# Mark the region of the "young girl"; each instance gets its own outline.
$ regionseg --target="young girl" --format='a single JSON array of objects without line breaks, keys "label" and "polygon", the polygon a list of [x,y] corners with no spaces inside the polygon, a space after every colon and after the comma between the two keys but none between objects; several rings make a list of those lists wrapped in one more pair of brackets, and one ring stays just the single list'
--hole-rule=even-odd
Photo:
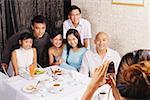
[{"label": "young girl", "polygon": [[82,45],[79,32],[75,29],[69,29],[67,32],[66,37],[67,41],[67,45],[66,48],[64,48],[62,56],[63,62],[60,66],[67,69],[79,71],[82,61],[82,60],[84,53],[88,50],[84,47],[82,46],[84,45]]},{"label": "young girl", "polygon": [[25,32],[25,33],[22,34],[19,39],[20,48],[15,50],[12,52],[11,61],[13,66],[14,72],[14,74],[15,76],[22,73],[26,72],[27,68],[32,64],[34,64],[36,67],[37,63],[37,56],[36,49],[34,48],[32,48],[33,41],[32,37],[30,33]]},{"label": "young girl", "polygon": [[52,46],[50,47],[48,51],[49,57],[49,65],[59,65],[61,63],[61,59],[60,59],[62,54],[63,48],[64,47],[63,42],[62,34],[59,32],[55,32],[57,33],[53,33],[51,37]]}]

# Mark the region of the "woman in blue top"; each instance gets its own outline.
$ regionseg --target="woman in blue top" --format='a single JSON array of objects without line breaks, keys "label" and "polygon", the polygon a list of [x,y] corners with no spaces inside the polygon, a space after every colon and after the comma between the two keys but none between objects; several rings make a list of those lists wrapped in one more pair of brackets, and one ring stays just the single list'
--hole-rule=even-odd
[{"label": "woman in blue top", "polygon": [[80,69],[80,68],[82,61],[83,56],[87,50],[84,46],[83,48],[83,45],[82,45],[79,32],[75,29],[70,29],[67,31],[66,38],[67,41],[66,48],[64,48],[62,55],[62,59],[63,61],[61,65],[60,66],[67,69],[72,70],[74,70],[79,71]]}]

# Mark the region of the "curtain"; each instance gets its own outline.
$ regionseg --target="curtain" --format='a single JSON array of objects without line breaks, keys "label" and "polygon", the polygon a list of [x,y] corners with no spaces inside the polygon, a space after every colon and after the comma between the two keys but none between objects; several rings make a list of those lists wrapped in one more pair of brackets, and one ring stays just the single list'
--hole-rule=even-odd
[{"label": "curtain", "polygon": [[[60,29],[58,28],[62,28],[62,24],[67,15],[66,14],[67,10],[65,9],[68,8],[71,4],[71,0],[0,0],[0,54],[7,40],[11,35],[16,34],[20,30],[22,30],[22,28],[29,27],[31,26],[31,19],[36,15],[42,15],[46,17],[47,21],[47,32],[50,33],[55,28]],[[0,56],[1,58],[1,54]]]}]

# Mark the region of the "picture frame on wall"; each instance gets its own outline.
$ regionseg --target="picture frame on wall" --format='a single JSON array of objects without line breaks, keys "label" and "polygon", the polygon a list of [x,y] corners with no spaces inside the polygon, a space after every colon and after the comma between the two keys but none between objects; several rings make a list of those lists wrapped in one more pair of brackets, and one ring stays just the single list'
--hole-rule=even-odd
[{"label": "picture frame on wall", "polygon": [[123,5],[136,6],[144,6],[144,0],[112,0],[112,4]]}]

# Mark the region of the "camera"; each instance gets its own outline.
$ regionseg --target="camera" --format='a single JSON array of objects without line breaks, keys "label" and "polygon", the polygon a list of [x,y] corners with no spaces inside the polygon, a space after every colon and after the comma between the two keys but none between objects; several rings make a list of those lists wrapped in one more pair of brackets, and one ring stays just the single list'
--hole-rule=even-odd
[{"label": "camera", "polygon": [[109,81],[110,79],[109,75],[110,77],[111,75],[114,79],[115,75],[115,68],[113,60],[112,63],[111,61],[108,67],[106,78],[106,81]]},{"label": "camera", "polygon": [[112,62],[114,61],[110,62],[107,72],[108,73],[115,73],[115,71],[114,62]]}]

